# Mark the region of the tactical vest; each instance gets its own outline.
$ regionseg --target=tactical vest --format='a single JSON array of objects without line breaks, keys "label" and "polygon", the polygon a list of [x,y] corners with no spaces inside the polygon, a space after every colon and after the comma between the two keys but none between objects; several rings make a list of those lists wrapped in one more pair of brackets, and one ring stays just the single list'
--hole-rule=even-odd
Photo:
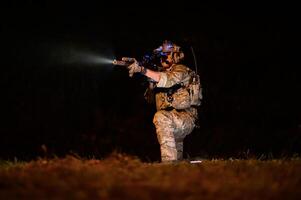
[{"label": "tactical vest", "polygon": [[186,109],[192,106],[199,106],[201,105],[202,95],[202,89],[201,87],[199,75],[195,73],[195,72],[188,68],[187,67],[188,75],[188,76],[184,78],[181,82],[176,84],[169,88],[156,88],[154,89],[156,106],[157,110],[175,109],[180,110]]}]

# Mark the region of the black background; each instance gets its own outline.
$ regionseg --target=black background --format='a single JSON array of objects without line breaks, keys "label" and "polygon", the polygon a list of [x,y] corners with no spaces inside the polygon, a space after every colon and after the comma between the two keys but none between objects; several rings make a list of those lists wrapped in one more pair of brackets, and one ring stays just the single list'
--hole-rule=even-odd
[{"label": "black background", "polygon": [[39,156],[64,155],[72,152],[84,156],[103,157],[115,150],[125,153],[136,155],[145,160],[159,160],[160,154],[152,119],[155,112],[154,106],[146,103],[143,97],[146,84],[142,76],[137,75],[133,78],[129,78],[126,70],[108,65],[85,63],[76,58],[76,52],[85,52],[110,58],[118,58],[125,56],[140,58],[147,52],[159,46],[166,39],[171,40],[181,46],[186,54],[185,64],[194,69],[190,46],[194,48],[204,91],[203,103],[199,110],[200,127],[185,139],[185,157],[243,156],[250,155],[290,156],[300,152],[301,139],[300,98],[300,85],[297,71],[299,54],[297,53],[298,23],[297,13],[292,5],[272,4],[213,3],[209,4],[184,3],[186,4],[147,2],[140,4],[117,3],[112,5],[67,2],[61,3],[39,3],[32,0],[3,6],[1,24],[1,100],[0,159],[10,159],[16,157],[22,159],[31,159]]}]

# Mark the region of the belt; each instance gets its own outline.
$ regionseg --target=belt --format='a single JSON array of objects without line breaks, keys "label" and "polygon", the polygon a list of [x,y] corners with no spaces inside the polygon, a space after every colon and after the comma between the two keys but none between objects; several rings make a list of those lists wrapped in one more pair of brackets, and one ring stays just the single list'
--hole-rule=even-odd
[{"label": "belt", "polygon": [[161,110],[164,110],[169,111],[176,110],[178,112],[183,112],[187,110],[185,109],[176,109],[173,107],[168,107],[164,109]]}]

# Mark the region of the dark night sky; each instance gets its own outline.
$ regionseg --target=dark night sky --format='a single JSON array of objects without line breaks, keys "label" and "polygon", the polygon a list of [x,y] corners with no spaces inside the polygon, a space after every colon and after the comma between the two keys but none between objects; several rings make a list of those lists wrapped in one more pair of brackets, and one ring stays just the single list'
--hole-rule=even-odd
[{"label": "dark night sky", "polygon": [[143,77],[136,76],[132,79],[128,78],[127,70],[83,62],[83,55],[101,55],[111,57],[131,56],[139,59],[145,53],[159,46],[163,40],[170,39],[181,45],[186,53],[185,63],[191,66],[193,62],[189,47],[194,46],[204,90],[204,100],[200,110],[200,129],[194,131],[185,141],[186,156],[236,156],[248,150],[255,154],[272,152],[275,156],[299,153],[301,144],[300,91],[299,77],[296,71],[298,64],[294,63],[297,54],[293,50],[297,45],[297,18],[293,8],[279,4],[275,5],[223,4],[180,5],[174,9],[165,5],[153,3],[147,6],[133,7],[129,5],[119,5],[119,7],[85,4],[53,3],[49,4],[26,1],[25,3],[5,6],[1,22],[1,46],[2,50],[1,69],[1,106],[2,124],[0,128],[0,158],[11,158],[15,156],[26,159],[44,155],[40,145],[47,145],[47,154],[63,155],[70,152],[87,155],[103,156],[115,149],[139,156],[143,159],[159,160],[159,148],[152,123],[154,107],[145,103],[143,96],[145,84]]}]

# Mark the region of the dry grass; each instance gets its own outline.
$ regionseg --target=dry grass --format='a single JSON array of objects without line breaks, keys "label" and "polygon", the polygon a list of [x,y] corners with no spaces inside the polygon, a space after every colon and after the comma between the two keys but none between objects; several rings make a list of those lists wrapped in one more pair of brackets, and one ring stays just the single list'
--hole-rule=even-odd
[{"label": "dry grass", "polygon": [[170,199],[235,199],[239,200],[244,199],[300,199],[301,195],[301,160],[271,160],[267,161],[249,160],[205,160],[200,164],[191,164],[184,162],[175,164],[143,163],[138,159],[128,156],[115,154],[104,160],[90,159],[88,160],[71,157],[52,159],[42,159],[26,163],[17,164],[8,162],[0,165],[0,199],[135,199],[139,200]]}]

